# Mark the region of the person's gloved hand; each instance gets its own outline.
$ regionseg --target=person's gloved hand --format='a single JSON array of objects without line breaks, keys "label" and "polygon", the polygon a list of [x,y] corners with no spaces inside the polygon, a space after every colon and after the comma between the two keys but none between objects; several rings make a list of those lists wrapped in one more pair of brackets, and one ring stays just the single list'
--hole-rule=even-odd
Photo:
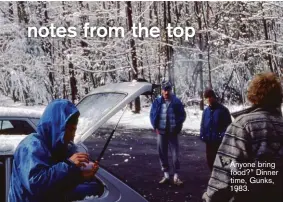
[{"label": "person's gloved hand", "polygon": [[87,164],[84,165],[86,166],[81,168],[83,178],[86,180],[88,180],[92,179],[95,175],[99,168],[99,166],[98,162],[91,162]]},{"label": "person's gloved hand", "polygon": [[89,163],[89,155],[86,153],[76,153],[72,155],[69,159],[71,161],[77,166],[79,167],[83,167],[81,166],[85,167],[85,163]]}]

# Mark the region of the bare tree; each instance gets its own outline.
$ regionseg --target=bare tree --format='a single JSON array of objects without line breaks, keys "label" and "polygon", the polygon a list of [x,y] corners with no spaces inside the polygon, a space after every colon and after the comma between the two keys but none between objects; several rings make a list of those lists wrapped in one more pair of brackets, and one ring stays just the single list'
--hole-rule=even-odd
[{"label": "bare tree", "polygon": [[[135,45],[135,41],[132,37],[130,40],[131,53],[132,61],[132,79],[137,80],[138,78],[137,60],[136,49]],[[131,2],[129,1],[126,2],[127,6],[127,13],[128,25],[129,31],[131,31],[133,26],[132,9]],[[140,113],[141,107],[140,99],[139,97],[135,99],[135,113]]]}]

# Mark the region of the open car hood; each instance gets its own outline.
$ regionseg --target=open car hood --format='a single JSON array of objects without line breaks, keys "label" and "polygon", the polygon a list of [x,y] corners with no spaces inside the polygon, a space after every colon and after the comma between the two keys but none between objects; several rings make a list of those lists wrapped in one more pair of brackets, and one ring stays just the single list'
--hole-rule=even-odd
[{"label": "open car hood", "polygon": [[97,88],[85,97],[78,103],[77,107],[80,112],[80,116],[74,141],[76,143],[81,143],[91,135],[102,125],[107,121],[114,115],[137,97],[143,94],[148,94],[152,92],[153,84],[146,82],[140,82],[134,81],[132,82],[116,83],[103,86]]}]

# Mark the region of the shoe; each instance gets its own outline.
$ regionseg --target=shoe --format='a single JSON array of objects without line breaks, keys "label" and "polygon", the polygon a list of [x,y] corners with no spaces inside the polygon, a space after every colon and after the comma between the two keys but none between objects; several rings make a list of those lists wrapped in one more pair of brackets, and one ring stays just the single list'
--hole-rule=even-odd
[{"label": "shoe", "polygon": [[179,178],[175,178],[177,179],[174,179],[173,184],[174,182],[174,185],[178,186],[182,186],[184,184],[183,181],[182,182]]},{"label": "shoe", "polygon": [[160,185],[165,184],[169,184],[170,182],[169,178],[163,177],[159,183]]}]

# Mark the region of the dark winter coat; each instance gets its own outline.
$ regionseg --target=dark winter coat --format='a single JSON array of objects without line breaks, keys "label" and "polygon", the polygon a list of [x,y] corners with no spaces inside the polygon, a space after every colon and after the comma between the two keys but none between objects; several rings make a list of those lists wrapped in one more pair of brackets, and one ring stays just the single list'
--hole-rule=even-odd
[{"label": "dark winter coat", "polygon": [[[175,134],[177,134],[182,130],[183,122],[185,121],[186,117],[186,115],[183,104],[182,103],[175,95],[171,95],[171,102],[168,108],[172,108],[174,110],[168,110],[173,113],[175,114],[167,114],[170,120],[170,118],[174,118],[174,128],[170,128],[170,131]],[[156,130],[157,128],[159,131],[159,122],[162,104],[165,102],[164,98],[161,96],[160,96],[153,102],[150,113],[150,119],[152,127]]]},{"label": "dark winter coat", "polygon": [[68,119],[78,111],[76,107],[73,104],[66,100],[56,100],[49,105],[48,105],[38,124],[37,132],[26,137],[18,146],[15,152],[14,157],[12,172],[9,195],[9,202],[39,202],[64,201],[64,194],[73,189],[82,181],[80,171],[78,167],[67,159],[68,148],[64,143],[65,127]]},{"label": "dark winter coat", "polygon": [[228,109],[221,104],[219,103],[215,103],[214,105],[210,106],[207,107],[203,112],[201,123],[200,132],[200,139],[205,142],[207,143],[211,142],[221,142],[222,139],[228,126],[232,122],[230,113]]}]

